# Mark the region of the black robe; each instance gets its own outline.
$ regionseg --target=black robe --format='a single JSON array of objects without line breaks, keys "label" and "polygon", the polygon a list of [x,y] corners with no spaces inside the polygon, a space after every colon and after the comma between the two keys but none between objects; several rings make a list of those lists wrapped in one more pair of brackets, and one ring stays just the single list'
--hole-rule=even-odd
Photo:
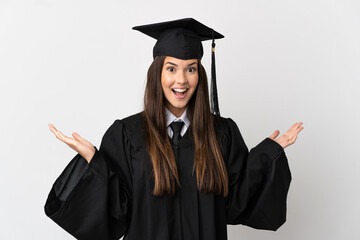
[{"label": "black robe", "polygon": [[215,116],[217,136],[228,173],[229,181],[229,195],[226,197],[212,193],[204,193],[197,190],[196,175],[192,175],[194,156],[194,144],[192,138],[191,125],[180,141],[177,149],[173,146],[178,168],[181,187],[173,197],[167,195],[159,197],[153,195],[154,181],[149,174],[150,160],[146,149],[141,112],[124,119],[115,121],[104,134],[99,150],[95,147],[96,152],[89,164],[81,155],[77,154],[54,183],[45,205],[45,213],[60,226],[78,239],[97,239],[101,240],[118,239],[123,236],[125,240],[227,240],[227,224],[242,224],[258,229],[276,230],[286,221],[286,201],[291,175],[283,147],[270,138],[266,138],[249,152],[247,147],[236,124],[232,119]]}]

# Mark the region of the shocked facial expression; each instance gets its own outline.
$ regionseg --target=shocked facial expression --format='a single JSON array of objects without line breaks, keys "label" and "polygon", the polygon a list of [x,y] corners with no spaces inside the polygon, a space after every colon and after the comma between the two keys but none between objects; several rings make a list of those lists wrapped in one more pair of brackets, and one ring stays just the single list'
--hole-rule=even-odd
[{"label": "shocked facial expression", "polygon": [[166,100],[166,106],[176,117],[180,117],[185,110],[188,103],[192,96],[195,91],[198,84],[198,72],[197,59],[184,60],[171,57],[166,57],[163,66],[161,76],[161,81],[163,92],[165,96]]}]

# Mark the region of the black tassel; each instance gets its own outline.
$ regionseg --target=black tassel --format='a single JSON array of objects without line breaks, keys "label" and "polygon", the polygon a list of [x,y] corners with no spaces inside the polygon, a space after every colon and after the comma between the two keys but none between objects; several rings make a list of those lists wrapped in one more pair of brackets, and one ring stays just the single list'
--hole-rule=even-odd
[{"label": "black tassel", "polygon": [[211,69],[211,85],[210,94],[211,112],[215,115],[221,116],[220,115],[220,113],[218,103],[217,87],[216,82],[216,78],[215,59],[215,48],[214,31],[212,31],[212,50]]}]

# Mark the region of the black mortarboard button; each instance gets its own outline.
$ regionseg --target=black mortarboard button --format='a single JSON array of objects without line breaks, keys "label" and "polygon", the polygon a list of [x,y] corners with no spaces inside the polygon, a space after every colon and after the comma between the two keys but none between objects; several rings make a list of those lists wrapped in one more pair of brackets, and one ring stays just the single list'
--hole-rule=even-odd
[{"label": "black mortarboard button", "polygon": [[215,62],[215,44],[214,40],[217,39],[224,38],[224,36],[192,18],[186,18],[182,19],[157,23],[138,26],[133,27],[132,29],[137,30],[153,38],[158,39],[153,49],[153,57],[160,56],[169,56],[185,60],[190,59],[201,59],[203,55],[203,47],[201,41],[212,39],[212,57],[211,74],[212,72],[211,81],[211,111],[216,115],[220,115],[218,104],[216,81]]}]

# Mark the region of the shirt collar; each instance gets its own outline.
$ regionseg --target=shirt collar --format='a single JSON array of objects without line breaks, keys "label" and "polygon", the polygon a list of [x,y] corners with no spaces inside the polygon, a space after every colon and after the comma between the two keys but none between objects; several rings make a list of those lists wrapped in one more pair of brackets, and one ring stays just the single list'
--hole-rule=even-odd
[{"label": "shirt collar", "polygon": [[178,118],[174,115],[165,107],[166,123],[166,127],[168,127],[173,121],[177,121],[182,120],[185,124],[188,129],[190,122],[190,121],[187,116],[187,107],[185,110],[182,115]]}]

